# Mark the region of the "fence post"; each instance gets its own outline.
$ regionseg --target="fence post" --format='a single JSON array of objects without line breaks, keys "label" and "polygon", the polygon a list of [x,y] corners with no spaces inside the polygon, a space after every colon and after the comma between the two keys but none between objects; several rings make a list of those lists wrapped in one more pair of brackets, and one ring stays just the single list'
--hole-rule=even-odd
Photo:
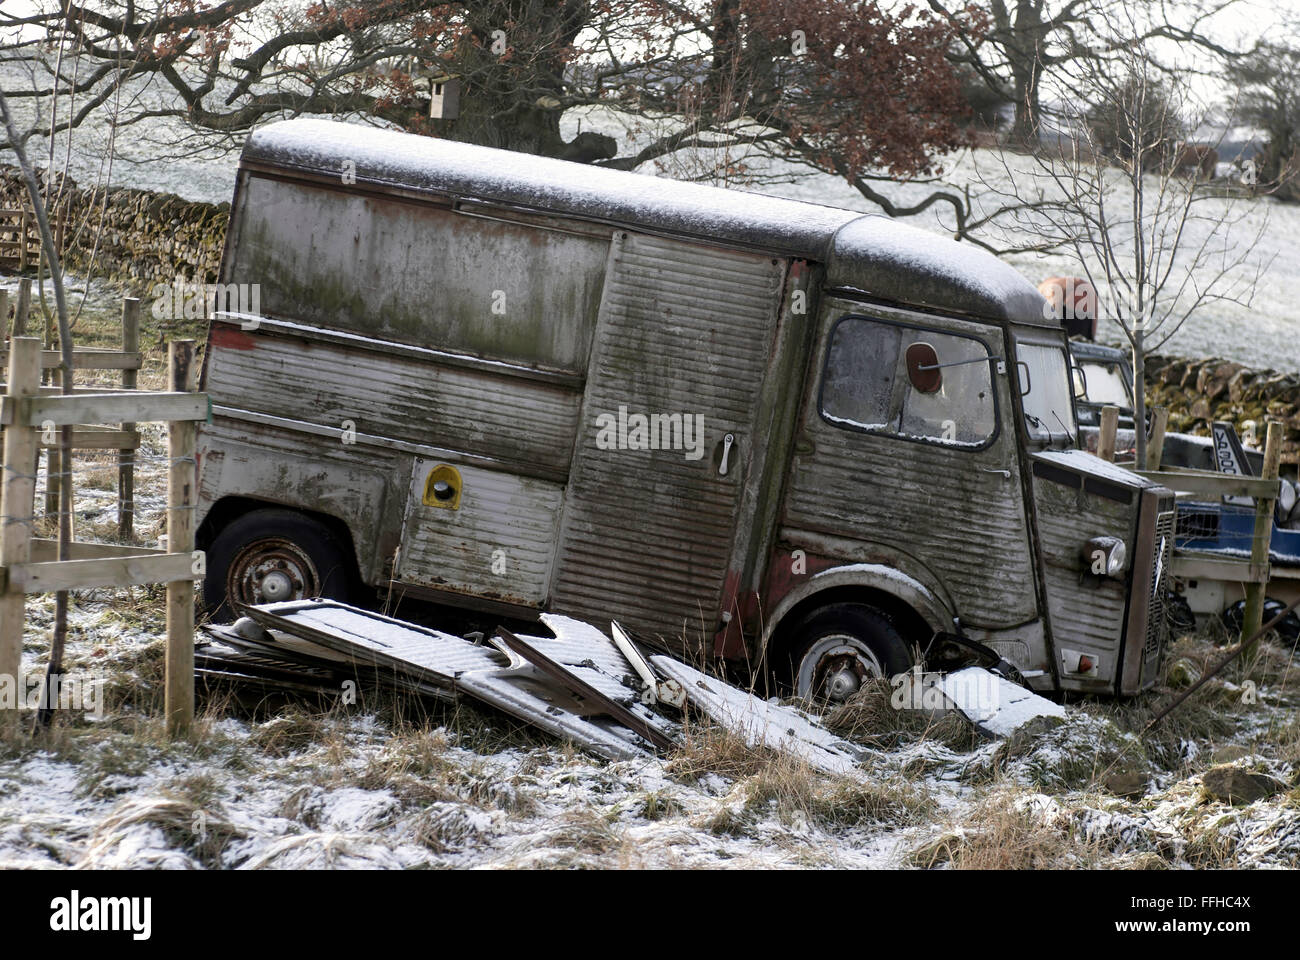
[{"label": "fence post", "polygon": [[[119,473],[118,482],[119,536],[125,540],[134,540],[134,467],[135,451],[131,449],[121,449],[118,454]],[[140,330],[140,302],[138,298],[128,297],[123,300],[122,325],[122,351],[128,353],[137,353],[140,348],[139,334]],[[134,390],[137,386],[137,371],[124,369],[120,377],[123,390]],[[121,424],[122,431],[135,431],[137,424],[125,422]]]},{"label": "fence post", "polygon": [[[189,579],[167,583],[166,616],[167,628],[165,713],[168,735],[174,737],[186,736],[192,728],[194,709],[194,580]],[[171,421],[168,426],[168,456],[169,460],[167,536],[169,553],[192,554],[194,550],[194,508],[196,501],[196,424],[191,421]],[[192,339],[169,343],[169,391],[192,391],[195,343]]]},{"label": "fence post", "polygon": [[[30,560],[35,483],[34,468],[36,445],[36,429],[22,421],[16,410],[14,420],[4,431],[3,464],[3,481],[0,485],[0,565],[6,568]],[[25,595],[20,592],[9,592],[7,578],[0,596],[0,676],[12,678],[16,694],[26,689],[20,675],[25,613]],[[41,344],[36,338],[13,337],[10,342],[7,393],[11,403],[20,398],[35,396],[39,391]],[[1,720],[5,724],[16,721],[17,709]]]},{"label": "fence post", "polygon": [[9,295],[7,290],[0,290],[0,327],[4,328],[0,332],[0,336],[7,339],[9,335]]},{"label": "fence post", "polygon": [[1115,458],[1116,438],[1118,423],[1118,408],[1112,405],[1108,405],[1103,407],[1101,412],[1097,454],[1101,459],[1113,462]]},{"label": "fence post", "polygon": [[[1262,567],[1268,564],[1272,530],[1274,519],[1275,498],[1257,498],[1254,529],[1251,548],[1251,566]],[[1251,583],[1246,586],[1241,638],[1242,642],[1258,632],[1262,624],[1263,608],[1268,583]],[[1261,475],[1264,479],[1276,480],[1279,474],[1282,434],[1282,424],[1277,421],[1269,421],[1267,429],[1263,467]],[[1258,639],[1244,651],[1248,661],[1255,654],[1258,644]]]},{"label": "fence post", "polygon": [[1151,434],[1148,442],[1146,470],[1151,471],[1159,471],[1162,462],[1163,446],[1169,418],[1169,409],[1164,406],[1157,406],[1151,409]]},{"label": "fence post", "polygon": [[[30,312],[32,283],[30,278],[22,278],[19,283],[18,295],[16,305],[14,321],[12,332],[13,337],[26,337],[26,328]],[[39,380],[39,369],[37,375]]]}]

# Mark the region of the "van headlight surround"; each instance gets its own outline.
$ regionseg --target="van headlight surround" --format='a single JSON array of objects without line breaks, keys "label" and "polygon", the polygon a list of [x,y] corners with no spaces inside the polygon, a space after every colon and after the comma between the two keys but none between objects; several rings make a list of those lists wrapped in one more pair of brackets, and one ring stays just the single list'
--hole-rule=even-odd
[{"label": "van headlight surround", "polygon": [[1127,556],[1127,549],[1123,540],[1113,536],[1099,536],[1088,540],[1083,549],[1083,556],[1088,571],[1096,575],[1115,577],[1121,575],[1126,568]]}]

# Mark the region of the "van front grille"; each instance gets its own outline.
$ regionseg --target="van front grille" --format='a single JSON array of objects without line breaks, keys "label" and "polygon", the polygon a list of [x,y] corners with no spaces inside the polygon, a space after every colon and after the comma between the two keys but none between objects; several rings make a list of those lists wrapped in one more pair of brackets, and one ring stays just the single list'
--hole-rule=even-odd
[{"label": "van front grille", "polygon": [[1169,590],[1170,572],[1174,547],[1176,519],[1176,511],[1172,500],[1161,500],[1156,519],[1152,561],[1153,565],[1146,636],[1143,651],[1144,671],[1154,669],[1158,664],[1165,636],[1168,632],[1165,613],[1166,596]]}]

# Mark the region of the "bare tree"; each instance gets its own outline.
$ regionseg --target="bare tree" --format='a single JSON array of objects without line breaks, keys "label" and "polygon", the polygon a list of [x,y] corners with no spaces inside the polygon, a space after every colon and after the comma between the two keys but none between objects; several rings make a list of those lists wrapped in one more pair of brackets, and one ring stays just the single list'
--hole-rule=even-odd
[{"label": "bare tree", "polygon": [[1241,89],[1238,117],[1259,130],[1264,140],[1262,148],[1254,158],[1254,176],[1260,188],[1288,200],[1300,200],[1300,186],[1296,183],[1300,174],[1300,45],[1269,42],[1254,54],[1230,66],[1227,72],[1227,78]]},{"label": "bare tree", "polygon": [[[0,26],[17,32],[5,58],[32,66],[36,83],[11,93],[14,99],[41,99],[57,88],[77,95],[76,108],[46,118],[38,129],[47,134],[76,127],[117,97],[125,102],[118,128],[164,120],[181,121],[202,143],[236,147],[245,132],[266,119],[315,113],[356,118],[455,139],[629,169],[692,148],[760,152],[841,176],[889,215],[910,216],[938,203],[951,207],[957,236],[974,234],[968,198],[939,184],[922,203],[897,205],[875,185],[898,178],[934,178],[937,158],[964,146],[962,85],[947,57],[961,31],[978,33],[979,18],[941,18],[914,8],[896,11],[868,0],[510,0],[365,0],[287,8],[268,0],[226,0],[211,6],[155,0],[32,1],[35,11],[20,17],[0,10]],[[593,106],[644,119],[655,135],[632,148],[590,131],[568,140],[560,134],[560,119],[568,110]],[[460,84],[460,115],[453,119],[430,119],[430,82],[443,75]]]},{"label": "bare tree", "polygon": [[[1065,77],[1071,97],[1056,119],[1061,133],[1055,143],[1029,155],[1003,154],[1001,176],[984,178],[987,189],[1024,204],[1014,215],[1018,228],[1033,232],[1071,256],[1093,293],[1082,305],[1117,323],[1131,347],[1135,381],[1135,423],[1145,423],[1144,377],[1146,356],[1164,347],[1192,313],[1226,302],[1249,304],[1263,265],[1250,266],[1250,255],[1265,227],[1266,216],[1253,229],[1246,221],[1253,209],[1203,184],[1178,131],[1203,128],[1211,113],[1191,95],[1186,83],[1153,65],[1142,46],[1132,46],[1117,60],[1076,60]],[[1146,432],[1137,430],[1137,463],[1146,463]],[[1096,120],[1100,113],[1108,118],[1104,135]]]},{"label": "bare tree", "polygon": [[[27,137],[20,133],[4,93],[0,91],[0,118],[17,159],[40,233],[44,264],[48,267],[55,297],[61,354],[60,372],[63,395],[73,392],[73,347],[60,262],[41,189],[23,145]],[[68,591],[62,589],[56,593],[55,623],[46,679],[36,723],[47,723],[55,706],[58,677],[62,674],[62,657],[67,631]],[[57,559],[62,561],[70,558],[71,528],[71,483],[65,482],[60,485]],[[70,472],[72,427],[64,424],[60,429],[57,464],[49,469],[49,476]],[[6,465],[11,469],[22,465]]]},{"label": "bare tree", "polygon": [[[1037,143],[1043,118],[1042,101],[1045,77],[1081,68],[1077,65],[1124,57],[1127,50],[1141,49],[1150,59],[1153,41],[1170,41],[1172,45],[1196,49],[1215,58],[1233,58],[1245,52],[1214,39],[1207,27],[1212,19],[1241,0],[1161,0],[1137,5],[1128,0],[985,0],[977,6],[988,13],[988,28],[978,34],[962,33],[960,45],[952,53],[953,60],[975,71],[999,98],[1016,106],[1012,137],[1019,144]],[[966,15],[966,5],[945,0],[926,0],[931,10],[948,18]],[[1133,28],[1123,32],[1112,29],[1117,22]]]}]

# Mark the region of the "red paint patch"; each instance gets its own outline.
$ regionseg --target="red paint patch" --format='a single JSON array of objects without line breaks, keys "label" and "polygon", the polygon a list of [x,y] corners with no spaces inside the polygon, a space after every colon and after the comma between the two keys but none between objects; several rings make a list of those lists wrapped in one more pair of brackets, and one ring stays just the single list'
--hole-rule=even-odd
[{"label": "red paint patch", "polygon": [[210,337],[210,346],[240,350],[255,350],[255,339],[235,326],[221,323],[214,323]]}]

